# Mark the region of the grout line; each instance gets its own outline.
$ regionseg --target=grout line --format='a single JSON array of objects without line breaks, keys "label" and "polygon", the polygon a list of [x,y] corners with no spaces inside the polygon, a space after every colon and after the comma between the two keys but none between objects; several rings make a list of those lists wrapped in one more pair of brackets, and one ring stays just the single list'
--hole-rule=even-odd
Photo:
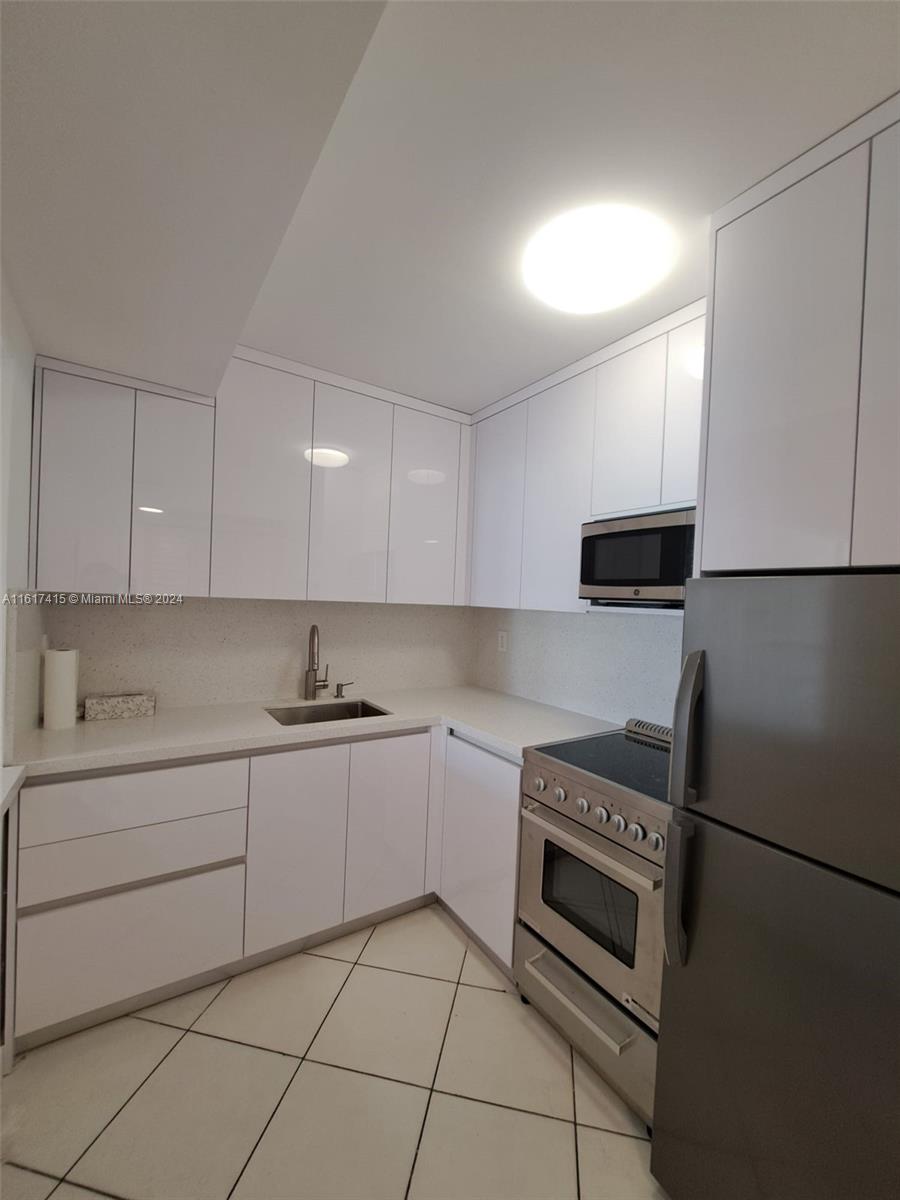
[{"label": "grout line", "polygon": [[307,1055],[303,1060],[313,1065],[320,1065],[330,1069],[342,1071],[397,1084],[401,1086],[411,1087],[420,1090],[431,1091],[430,1085],[418,1083],[361,1069],[314,1058]]},{"label": "grout line", "polygon": [[579,1161],[578,1138],[577,1111],[577,1100],[575,1083],[574,1060],[574,1048],[570,1043],[570,1063],[572,1086],[573,1135],[574,1139],[576,1185],[576,1193],[578,1200],[581,1200],[580,1165]]},{"label": "grout line", "polygon": [[[284,1098],[295,1079],[306,1058],[306,1054],[312,1046],[351,976],[356,962],[351,967],[318,1026],[307,1047],[307,1051],[301,1057],[284,1090],[259,1135],[245,1162],[228,1193],[227,1200],[231,1198],[259,1145],[264,1137]],[[360,951],[360,955],[374,932],[374,926]]]},{"label": "grout line", "polygon": [[870,215],[872,199],[873,139],[868,142],[866,197],[866,205],[863,240],[863,255],[860,306],[860,332],[854,448],[851,496],[850,527],[848,553],[848,565],[853,566],[853,546],[855,529],[857,480],[859,464],[859,438],[860,420],[863,397],[863,381],[866,347],[865,342],[866,324],[865,320],[867,283],[870,243]]},{"label": "grout line", "polygon": [[63,1181],[60,1177],[52,1173],[11,1160],[4,1159],[2,1165],[5,1166],[10,1166],[15,1168],[40,1177],[53,1180],[58,1183]]},{"label": "grout line", "polygon": [[184,1031],[200,1037],[254,1049],[260,1052],[295,1059],[299,1061],[303,1061],[304,1055],[293,1051],[280,1050],[232,1037],[228,1037],[199,1029],[191,1028]]},{"label": "grout line", "polygon": [[[400,974],[407,977],[426,979],[451,985],[454,985],[457,981],[451,978],[427,975],[417,972],[408,971],[386,967],[367,962],[358,961],[355,965],[365,969],[372,969],[384,972]],[[500,990],[498,989],[481,989],[484,990]]]},{"label": "grout line", "polygon": [[78,1156],[65,1173],[63,1180],[69,1182],[76,1183],[68,1178],[71,1173],[93,1146],[150,1078],[182,1042],[188,1031],[184,1030],[169,1049],[129,1095],[112,1116]]},{"label": "grout line", "polygon": [[86,1196],[98,1195],[113,1200],[127,1200],[127,1198],[117,1193],[112,1193],[101,1188],[91,1187],[86,1185],[78,1184],[70,1180],[60,1180],[47,1199],[48,1200],[57,1193],[59,1187],[65,1183],[68,1187],[78,1191],[83,1191]]},{"label": "grout line", "polygon": [[469,949],[467,944],[461,961],[451,1004],[449,1008],[447,1021],[436,1062],[431,1084],[413,1157],[406,1189],[404,1195],[404,1200],[408,1200],[410,1191],[433,1095],[440,1065],[460,985],[461,979]]}]

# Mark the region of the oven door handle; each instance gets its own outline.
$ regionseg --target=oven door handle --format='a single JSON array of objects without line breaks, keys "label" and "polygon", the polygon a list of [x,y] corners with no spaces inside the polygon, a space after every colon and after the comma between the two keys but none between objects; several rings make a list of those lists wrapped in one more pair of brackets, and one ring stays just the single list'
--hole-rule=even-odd
[{"label": "oven door handle", "polygon": [[609,1032],[601,1027],[567,996],[563,990],[554,982],[546,970],[539,965],[547,951],[542,949],[539,953],[525,960],[524,964],[526,971],[536,978],[554,997],[562,1005],[581,1022],[587,1024],[600,1041],[616,1056],[620,1056],[636,1040],[636,1034],[632,1032],[621,1035]]},{"label": "oven door handle", "polygon": [[535,814],[528,808],[523,808],[521,820],[534,824],[545,836],[570,850],[578,857],[592,860],[600,870],[616,875],[637,887],[649,892],[655,892],[660,886],[662,878],[645,875],[601,853],[556,825]]}]

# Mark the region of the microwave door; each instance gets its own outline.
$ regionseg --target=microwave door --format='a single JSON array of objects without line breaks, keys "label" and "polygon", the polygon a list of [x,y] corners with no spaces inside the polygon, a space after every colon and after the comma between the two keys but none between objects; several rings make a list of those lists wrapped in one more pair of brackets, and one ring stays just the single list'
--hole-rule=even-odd
[{"label": "microwave door", "polygon": [[583,527],[580,596],[592,600],[623,603],[683,603],[685,578],[690,572],[693,553],[693,510],[645,517],[591,523]]}]

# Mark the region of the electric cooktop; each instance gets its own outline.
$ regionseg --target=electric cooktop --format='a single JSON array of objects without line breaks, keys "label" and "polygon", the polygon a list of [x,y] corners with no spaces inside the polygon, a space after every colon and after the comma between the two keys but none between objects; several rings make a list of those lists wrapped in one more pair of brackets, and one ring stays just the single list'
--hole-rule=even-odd
[{"label": "electric cooktop", "polygon": [[540,754],[660,801],[667,802],[669,765],[672,731],[667,727],[633,719],[627,722],[624,730],[535,747]]}]

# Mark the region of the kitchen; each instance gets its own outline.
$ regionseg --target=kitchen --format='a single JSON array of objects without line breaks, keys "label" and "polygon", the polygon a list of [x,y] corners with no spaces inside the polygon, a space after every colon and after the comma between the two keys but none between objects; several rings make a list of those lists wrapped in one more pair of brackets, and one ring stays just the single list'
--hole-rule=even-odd
[{"label": "kitchen", "polygon": [[900,613],[900,12],[894,4],[254,3],[54,4],[3,1],[3,844],[2,1194],[14,1197],[348,1197],[737,1200],[894,1196],[898,1188],[898,830]]}]

